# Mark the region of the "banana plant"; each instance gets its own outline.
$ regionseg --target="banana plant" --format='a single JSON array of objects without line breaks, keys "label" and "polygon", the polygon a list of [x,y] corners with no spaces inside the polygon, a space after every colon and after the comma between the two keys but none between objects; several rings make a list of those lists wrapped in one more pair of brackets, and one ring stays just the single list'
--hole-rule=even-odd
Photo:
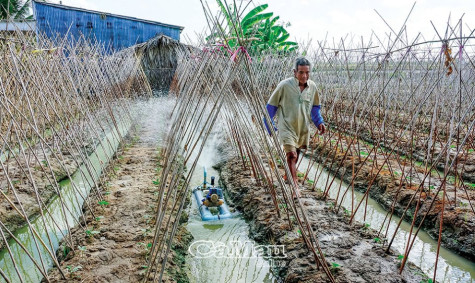
[{"label": "banana plant", "polygon": [[240,20],[239,11],[232,5],[225,6],[221,0],[216,0],[225,19],[226,26],[224,27],[218,23],[217,25],[218,31],[214,34],[207,37],[207,40],[216,40],[221,41],[230,48],[234,49],[242,45],[250,46],[249,51],[252,55],[258,55],[265,51],[274,51],[284,53],[295,51],[298,47],[298,43],[291,41],[287,41],[290,36],[284,26],[277,23],[280,17],[275,15],[271,12],[264,12],[268,8],[268,4],[259,5],[251,10]]},{"label": "banana plant", "polygon": [[33,17],[32,15],[28,15],[30,11],[30,8],[31,4],[30,0],[25,1],[17,0],[0,0],[0,20],[13,19],[17,20],[24,19],[32,19]]}]

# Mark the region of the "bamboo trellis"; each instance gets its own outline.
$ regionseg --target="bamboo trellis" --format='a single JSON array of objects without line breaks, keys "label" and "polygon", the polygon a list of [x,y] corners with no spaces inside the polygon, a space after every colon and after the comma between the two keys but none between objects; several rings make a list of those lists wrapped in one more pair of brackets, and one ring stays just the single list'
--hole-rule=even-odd
[{"label": "bamboo trellis", "polygon": [[[65,38],[51,39],[41,36],[34,42],[33,38],[19,32],[9,37],[3,38],[0,42],[0,163],[0,249],[8,251],[1,261],[3,266],[13,266],[10,270],[0,269],[1,278],[7,281],[31,281],[28,276],[35,273],[49,282],[48,270],[53,263],[58,265],[56,253],[58,239],[64,238],[70,248],[75,248],[68,232],[71,227],[78,225],[87,229],[77,218],[82,214],[82,206],[91,211],[104,196],[99,186],[101,173],[112,156],[107,154],[101,158],[101,165],[91,164],[90,154],[97,155],[96,149],[113,152],[132,119],[130,101],[139,96],[151,96],[151,90],[140,64],[140,59],[132,48],[106,56],[99,45],[90,45],[83,37],[72,41]],[[65,179],[71,179],[73,174],[80,176],[85,184],[71,182],[72,194],[66,195],[60,182]],[[16,236],[15,230],[24,225],[29,231],[28,243]],[[31,271],[21,273],[18,261],[31,261]],[[59,212],[54,212],[49,208],[52,201],[59,203]],[[40,216],[33,221],[35,215]]]}]

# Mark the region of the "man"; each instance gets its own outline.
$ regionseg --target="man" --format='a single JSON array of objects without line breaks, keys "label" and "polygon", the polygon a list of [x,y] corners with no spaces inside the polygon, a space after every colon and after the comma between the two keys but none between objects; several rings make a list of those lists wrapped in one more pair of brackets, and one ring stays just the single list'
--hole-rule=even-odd
[{"label": "man", "polygon": [[[286,79],[280,82],[272,94],[267,105],[267,110],[272,120],[277,113],[278,119],[278,123],[279,137],[283,145],[287,161],[293,180],[297,185],[297,172],[296,165],[301,150],[306,149],[309,143],[309,124],[311,119],[321,135],[325,132],[325,127],[323,119],[320,113],[321,107],[316,85],[313,81],[309,80],[310,70],[310,62],[305,58],[297,58],[295,62],[294,77]],[[301,197],[297,186],[294,197]],[[265,123],[267,129],[270,133],[267,123]]]}]

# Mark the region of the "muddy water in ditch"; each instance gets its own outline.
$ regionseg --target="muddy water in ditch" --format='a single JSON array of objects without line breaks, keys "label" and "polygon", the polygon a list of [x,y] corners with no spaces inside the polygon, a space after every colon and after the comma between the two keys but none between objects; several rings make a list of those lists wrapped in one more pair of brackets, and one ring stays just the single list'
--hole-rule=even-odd
[{"label": "muddy water in ditch", "polygon": [[[188,276],[191,282],[208,282],[277,282],[276,278],[272,275],[270,268],[273,263],[258,253],[250,253],[249,251],[257,247],[253,241],[248,237],[249,227],[240,214],[234,211],[234,218],[214,221],[202,221],[200,215],[197,203],[194,196],[192,196],[192,205],[188,208],[189,218],[187,228],[192,234],[194,239],[190,247],[186,261],[190,270]],[[206,167],[208,183],[211,176],[216,176],[216,185],[218,182],[218,172],[211,167],[217,162],[215,146],[218,135],[212,135],[208,140],[202,153],[195,171],[194,170],[190,184],[190,190],[203,182],[203,168]],[[244,248],[249,252],[235,254],[230,250]]]},{"label": "muddy water in ditch", "polygon": [[[445,248],[441,247],[437,271],[437,282],[475,282],[475,263],[468,260],[456,254]],[[420,231],[418,235],[411,252],[408,257],[409,261],[420,267],[431,279],[433,275],[437,248],[437,241],[432,239],[426,232]],[[386,217],[386,210],[374,200],[370,198],[368,202],[366,220],[364,218],[364,210],[361,206],[355,218],[359,222],[368,224],[373,228],[378,230]],[[406,242],[409,236],[410,224],[404,221],[403,222],[392,245],[393,249],[399,253],[404,254]],[[325,188],[327,180],[334,177],[324,170],[321,175],[317,183],[317,188]],[[330,190],[330,195],[333,199],[337,197],[340,180],[335,179]],[[389,228],[388,237],[392,236],[400,219],[399,217],[393,216]],[[351,188],[343,200],[343,206],[348,209],[351,209]],[[304,158],[299,167],[300,171],[304,172],[308,167],[309,159]],[[314,178],[316,171],[319,175],[321,171],[315,163],[310,172],[309,178]],[[355,192],[355,207],[362,198],[363,194],[359,192]],[[339,204],[343,193],[348,188],[344,182],[341,186]],[[333,236],[338,238],[338,235]]]}]

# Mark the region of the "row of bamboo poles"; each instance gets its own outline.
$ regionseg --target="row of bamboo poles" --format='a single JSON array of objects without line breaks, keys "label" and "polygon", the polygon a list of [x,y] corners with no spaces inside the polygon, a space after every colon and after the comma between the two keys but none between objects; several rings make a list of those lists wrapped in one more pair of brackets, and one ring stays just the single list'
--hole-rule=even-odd
[{"label": "row of bamboo poles", "polygon": [[[98,148],[112,148],[112,142],[122,140],[120,128],[131,126],[131,101],[137,97],[151,95],[151,89],[140,65],[140,61],[132,49],[108,55],[102,50],[100,45],[90,45],[84,37],[71,40],[68,36],[55,39],[38,36],[34,38],[19,32],[0,39],[0,174],[0,248],[8,252],[3,261],[12,261],[13,270],[0,270],[0,278],[8,282],[27,281],[20,270],[21,262],[16,262],[11,247],[16,244],[15,253],[22,253],[32,261],[36,270],[48,281],[49,261],[57,265],[56,245],[50,233],[42,234],[32,223],[32,216],[41,216],[42,231],[51,231],[50,223],[57,227],[67,227],[66,231],[59,229],[62,235],[55,235],[66,240],[68,247],[75,248],[68,232],[73,225],[80,225],[86,232],[87,228],[78,219],[67,217],[73,214],[69,208],[83,205],[90,212],[104,198],[100,184],[101,180],[89,157]],[[74,174],[80,174],[88,184],[82,185],[72,183],[74,194],[73,200],[64,198],[60,181],[69,178]],[[18,239],[15,235],[15,230],[24,225],[28,227],[34,243],[33,247],[23,244],[24,239]],[[54,217],[47,204],[56,197],[60,201],[61,217]],[[92,188],[89,197],[82,186]],[[99,171],[103,171],[109,162],[103,162]]]},{"label": "row of bamboo poles", "polygon": [[[308,168],[298,168],[303,171],[306,179],[313,178],[310,190],[320,189],[327,195],[336,178],[348,179],[348,191],[338,191],[338,196],[355,193],[355,180],[360,181],[362,173],[367,177],[361,185],[365,198],[348,206],[350,224],[358,212],[364,211],[365,215],[369,197],[377,181],[383,177],[397,185],[384,224],[376,228],[386,240],[386,249],[390,249],[398,230],[388,236],[389,223],[395,213],[402,214],[411,225],[400,270],[404,268],[420,228],[437,220],[438,234],[437,256],[440,249],[444,227],[444,212],[452,208],[465,217],[466,224],[474,222],[475,156],[474,132],[475,114],[473,36],[474,30],[464,27],[461,19],[453,26],[448,22],[444,33],[434,28],[440,37],[429,42],[420,35],[409,41],[405,25],[397,32],[391,27],[392,34],[383,39],[374,34],[367,42],[346,38],[338,42],[318,41],[315,49],[300,50],[312,61],[312,78],[319,86],[324,118],[330,129],[328,134],[313,139],[314,147],[305,153],[312,158]],[[242,46],[230,52],[223,41],[228,35],[223,33],[225,22],[222,15],[215,15],[203,4],[212,34],[219,34],[216,45],[207,44],[213,40],[203,40],[203,50],[190,55],[182,53],[175,76],[172,92],[177,95],[177,102],[172,116],[173,126],[169,133],[167,147],[163,154],[162,180],[154,240],[146,280],[161,281],[186,197],[191,177],[204,146],[214,128],[223,127],[223,138],[242,159],[243,168],[250,171],[257,184],[267,188],[277,215],[289,220],[290,227],[299,226],[304,241],[315,258],[318,268],[327,274],[329,281],[335,282],[318,243],[318,227],[310,227],[300,201],[293,202],[291,195],[297,184],[285,184],[277,165],[281,164],[286,174],[290,175],[275,131],[268,135],[262,121],[263,117],[269,118],[265,109],[267,99],[279,81],[292,75],[293,60],[298,54],[261,54],[251,58],[246,52],[249,42],[238,38]],[[318,158],[320,165],[336,173],[325,181],[326,187],[315,188],[322,173],[309,177],[310,167]],[[402,191],[411,196],[408,201],[398,205]],[[239,35],[239,24],[236,18],[231,28]],[[334,205],[339,209],[343,198],[337,197]],[[437,276],[437,259],[432,274],[434,282]],[[174,204],[171,215],[167,216],[169,203]],[[281,207],[289,208],[281,214]]]}]

